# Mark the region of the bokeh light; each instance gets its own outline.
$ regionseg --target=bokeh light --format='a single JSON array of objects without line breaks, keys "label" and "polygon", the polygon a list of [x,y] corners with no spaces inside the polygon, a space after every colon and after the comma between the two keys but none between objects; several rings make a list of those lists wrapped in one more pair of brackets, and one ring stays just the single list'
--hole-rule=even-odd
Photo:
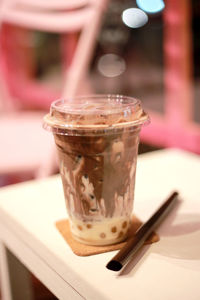
[{"label": "bokeh light", "polygon": [[131,28],[138,28],[144,26],[148,21],[148,17],[146,13],[142,10],[138,8],[129,8],[125,10],[124,10],[122,14],[122,19],[125,24],[126,25]]},{"label": "bokeh light", "polygon": [[162,0],[136,0],[136,3],[139,8],[148,13],[153,13],[151,14],[161,12],[165,7],[164,1]]},{"label": "bokeh light", "polygon": [[126,64],[123,58],[115,54],[104,54],[99,60],[97,66],[98,70],[103,76],[110,77],[115,77],[120,75],[124,72],[126,68]]}]

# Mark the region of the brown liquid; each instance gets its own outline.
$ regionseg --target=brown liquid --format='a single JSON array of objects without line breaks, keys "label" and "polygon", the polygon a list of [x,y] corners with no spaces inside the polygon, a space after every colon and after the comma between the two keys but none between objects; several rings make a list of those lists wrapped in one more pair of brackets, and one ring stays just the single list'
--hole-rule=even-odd
[{"label": "brown liquid", "polygon": [[60,168],[67,208],[69,216],[77,218],[83,221],[99,221],[103,218],[110,218],[122,216],[130,216],[132,209],[134,194],[135,174],[139,134],[139,127],[129,133],[122,128],[112,133],[96,136],[89,136],[85,135],[81,136],[54,135],[59,155],[60,164]]}]

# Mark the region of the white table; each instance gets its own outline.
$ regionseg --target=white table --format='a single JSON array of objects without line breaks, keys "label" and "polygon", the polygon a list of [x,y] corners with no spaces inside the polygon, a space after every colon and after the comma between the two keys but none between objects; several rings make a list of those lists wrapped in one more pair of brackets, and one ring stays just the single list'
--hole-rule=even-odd
[{"label": "white table", "polygon": [[[0,229],[1,251],[0,258],[2,289],[5,300],[15,299],[26,300],[31,299],[31,295],[26,294],[23,287],[29,283],[23,265],[44,283],[58,299],[117,300],[158,300],[162,299],[171,300],[183,299],[200,300],[200,157],[189,153],[173,149],[175,150],[163,150],[141,155],[138,160],[134,211],[141,219],[146,220],[167,196],[175,189],[179,191],[182,201],[167,218],[158,230],[161,240],[157,243],[144,247],[139,256],[135,259],[121,272],[113,272],[106,269],[105,265],[113,256],[115,252],[86,257],[78,257],[73,253],[54,225],[55,221],[66,217],[65,205],[60,177],[56,176],[40,181],[32,181],[7,187],[0,189]],[[8,262],[11,272],[11,282],[8,275]],[[13,254],[19,259],[13,259]]]}]

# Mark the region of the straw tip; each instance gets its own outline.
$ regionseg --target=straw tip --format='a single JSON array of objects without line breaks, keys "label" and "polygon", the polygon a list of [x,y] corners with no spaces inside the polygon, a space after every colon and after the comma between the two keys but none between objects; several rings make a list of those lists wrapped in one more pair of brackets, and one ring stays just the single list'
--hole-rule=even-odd
[{"label": "straw tip", "polygon": [[115,260],[111,260],[106,266],[106,268],[113,271],[117,271],[121,270],[122,266],[123,265],[119,262]]}]

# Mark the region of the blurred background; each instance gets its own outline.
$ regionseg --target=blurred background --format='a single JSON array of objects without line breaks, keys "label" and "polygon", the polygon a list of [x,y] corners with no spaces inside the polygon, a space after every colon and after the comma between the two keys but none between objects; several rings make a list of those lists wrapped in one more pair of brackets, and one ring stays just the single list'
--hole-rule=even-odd
[{"label": "blurred background", "polygon": [[200,154],[200,102],[199,98],[200,92],[200,16],[200,4],[198,0],[104,0],[48,1],[13,0],[9,1],[1,1],[0,73],[0,136],[1,140],[0,181],[1,186],[33,178],[47,176],[57,171],[54,160],[54,148],[51,135],[42,129],[42,117],[48,112],[51,102],[57,98],[88,94],[121,94],[141,99],[144,108],[150,114],[151,122],[149,126],[143,128],[139,153],[167,147],[175,147]]},{"label": "blurred background", "polygon": [[[75,95],[92,94],[121,94],[141,99],[143,106],[150,116],[152,122],[142,130],[139,153],[170,147],[176,147],[200,155],[200,15],[200,0],[72,0],[31,1],[27,0],[1,0],[0,5],[1,24],[0,47],[0,139],[1,143],[0,168],[0,186],[16,183],[31,179],[44,177],[58,172],[55,158],[54,145],[51,134],[42,129],[42,118],[48,111],[52,101],[61,97],[71,97]],[[36,284],[35,294],[37,299],[55,299],[46,289]]]}]

